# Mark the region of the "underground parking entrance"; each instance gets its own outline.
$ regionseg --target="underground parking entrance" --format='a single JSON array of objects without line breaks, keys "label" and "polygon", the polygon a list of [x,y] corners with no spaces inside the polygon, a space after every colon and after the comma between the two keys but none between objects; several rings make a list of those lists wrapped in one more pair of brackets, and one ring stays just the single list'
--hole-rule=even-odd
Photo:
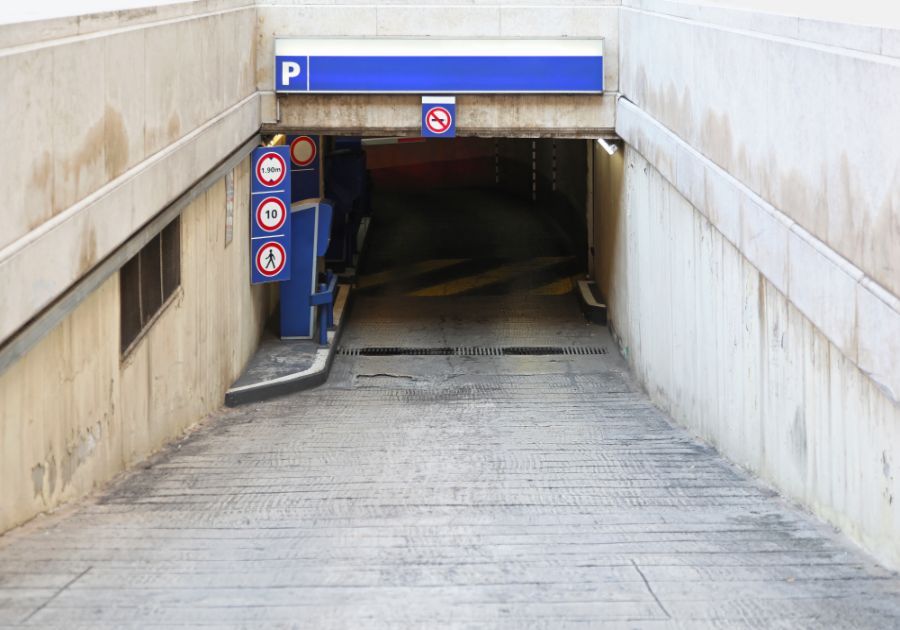
[{"label": "underground parking entrance", "polygon": [[[605,328],[590,324],[584,314],[591,257],[591,141],[582,139],[460,137],[456,138],[386,137],[287,134],[265,138],[270,145],[282,144],[290,157],[294,255],[309,248],[298,240],[297,209],[325,203],[328,210],[306,225],[307,234],[318,233],[314,262],[280,287],[281,305],[257,354],[225,399],[229,405],[251,402],[320,385],[328,378],[335,356],[440,355],[500,356],[602,354],[610,346]],[[303,326],[295,326],[292,301],[297,297],[296,277],[307,278],[310,271],[318,275],[317,287],[337,283],[333,317],[302,303]],[[318,324],[334,321],[331,333]]]},{"label": "underground parking entrance", "polygon": [[595,351],[576,297],[577,282],[587,276],[589,247],[587,234],[588,142],[579,140],[460,138],[449,140],[419,140],[361,139],[360,147],[365,153],[369,190],[369,219],[361,221],[366,238],[358,256],[353,309],[338,351],[350,354],[511,354]]}]

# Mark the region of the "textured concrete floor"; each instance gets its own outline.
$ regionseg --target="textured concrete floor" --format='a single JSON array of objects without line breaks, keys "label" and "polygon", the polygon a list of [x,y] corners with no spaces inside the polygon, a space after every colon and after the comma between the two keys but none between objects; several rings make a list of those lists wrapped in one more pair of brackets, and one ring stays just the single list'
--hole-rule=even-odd
[{"label": "textured concrete floor", "polygon": [[[900,582],[808,515],[790,507],[669,422],[635,386],[615,352],[591,357],[338,357],[331,380],[322,388],[276,401],[225,412],[90,503],[62,516],[48,518],[0,539],[0,624],[76,628],[176,627],[181,626],[335,628],[891,628],[900,625]],[[604,330],[585,325],[569,297],[525,300],[513,325],[502,326],[491,305],[446,299],[443,321],[417,333],[416,341],[455,345],[475,344],[492,325],[494,342],[558,343],[587,331],[591,344],[610,344]],[[344,343],[401,345],[408,303],[394,310],[374,299],[357,305]]]},{"label": "textured concrete floor", "polygon": [[[608,354],[587,356],[338,356],[326,386],[283,399],[225,411],[90,502],[0,538],[0,626],[113,628],[198,626],[260,628],[648,628],[900,628],[900,581],[810,516],[791,507],[669,422],[634,384],[605,329],[585,324],[572,295],[534,295],[533,284],[512,276],[486,284],[478,255],[523,260],[547,228],[542,218],[524,211],[516,234],[505,235],[496,221],[485,223],[478,239],[456,239],[449,209],[434,232],[429,221],[391,215],[372,232],[382,245],[366,278],[372,289],[356,302],[341,344],[346,347],[454,348],[524,346],[607,347]],[[409,290],[448,284],[459,293],[448,297],[409,297]],[[478,262],[433,270],[428,252]],[[473,222],[494,207],[487,201],[466,215]],[[534,255],[571,255],[554,239],[553,246]],[[420,229],[392,239],[396,226],[416,223]],[[407,238],[421,244],[420,252],[405,252]],[[422,272],[417,278],[402,271],[415,263]]]}]

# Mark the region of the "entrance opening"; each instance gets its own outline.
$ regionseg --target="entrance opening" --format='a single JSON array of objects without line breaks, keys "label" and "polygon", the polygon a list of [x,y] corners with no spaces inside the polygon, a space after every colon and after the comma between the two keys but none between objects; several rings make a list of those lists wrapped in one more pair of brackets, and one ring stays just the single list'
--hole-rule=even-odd
[{"label": "entrance opening", "polygon": [[366,151],[372,186],[372,224],[360,269],[359,288],[361,295],[403,295],[421,297],[458,297],[484,295],[550,295],[570,292],[572,277],[586,272],[586,226],[585,217],[586,155],[585,142],[575,141],[463,138],[370,146]]},{"label": "entrance opening", "polygon": [[[364,219],[365,243],[359,256],[353,314],[342,345],[351,353],[363,347],[376,355],[381,347],[398,353],[408,347],[424,354],[460,347],[477,354],[479,348],[530,348],[539,353],[546,348],[582,343],[584,319],[580,317],[575,282],[588,273],[587,230],[588,142],[579,140],[458,138],[431,140],[363,139],[369,194],[368,223]],[[563,322],[577,322],[578,330],[567,336]],[[341,151],[341,140],[335,141],[336,153]],[[326,174],[326,196],[331,193]]]}]

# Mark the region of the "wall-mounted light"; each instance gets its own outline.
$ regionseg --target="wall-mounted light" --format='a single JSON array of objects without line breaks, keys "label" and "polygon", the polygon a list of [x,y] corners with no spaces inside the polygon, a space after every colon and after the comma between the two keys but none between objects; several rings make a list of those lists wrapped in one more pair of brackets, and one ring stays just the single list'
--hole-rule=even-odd
[{"label": "wall-mounted light", "polygon": [[618,146],[609,142],[603,138],[597,138],[597,143],[611,156],[618,150]]}]

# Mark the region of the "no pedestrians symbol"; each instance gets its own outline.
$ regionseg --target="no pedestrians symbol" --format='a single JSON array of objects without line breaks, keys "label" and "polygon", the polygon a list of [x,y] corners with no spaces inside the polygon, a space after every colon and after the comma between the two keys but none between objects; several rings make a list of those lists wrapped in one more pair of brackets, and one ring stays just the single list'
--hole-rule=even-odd
[{"label": "no pedestrians symbol", "polygon": [[279,274],[285,266],[286,260],[286,255],[284,247],[276,241],[269,241],[260,247],[256,255],[255,263],[257,271],[265,277],[270,278]]}]

